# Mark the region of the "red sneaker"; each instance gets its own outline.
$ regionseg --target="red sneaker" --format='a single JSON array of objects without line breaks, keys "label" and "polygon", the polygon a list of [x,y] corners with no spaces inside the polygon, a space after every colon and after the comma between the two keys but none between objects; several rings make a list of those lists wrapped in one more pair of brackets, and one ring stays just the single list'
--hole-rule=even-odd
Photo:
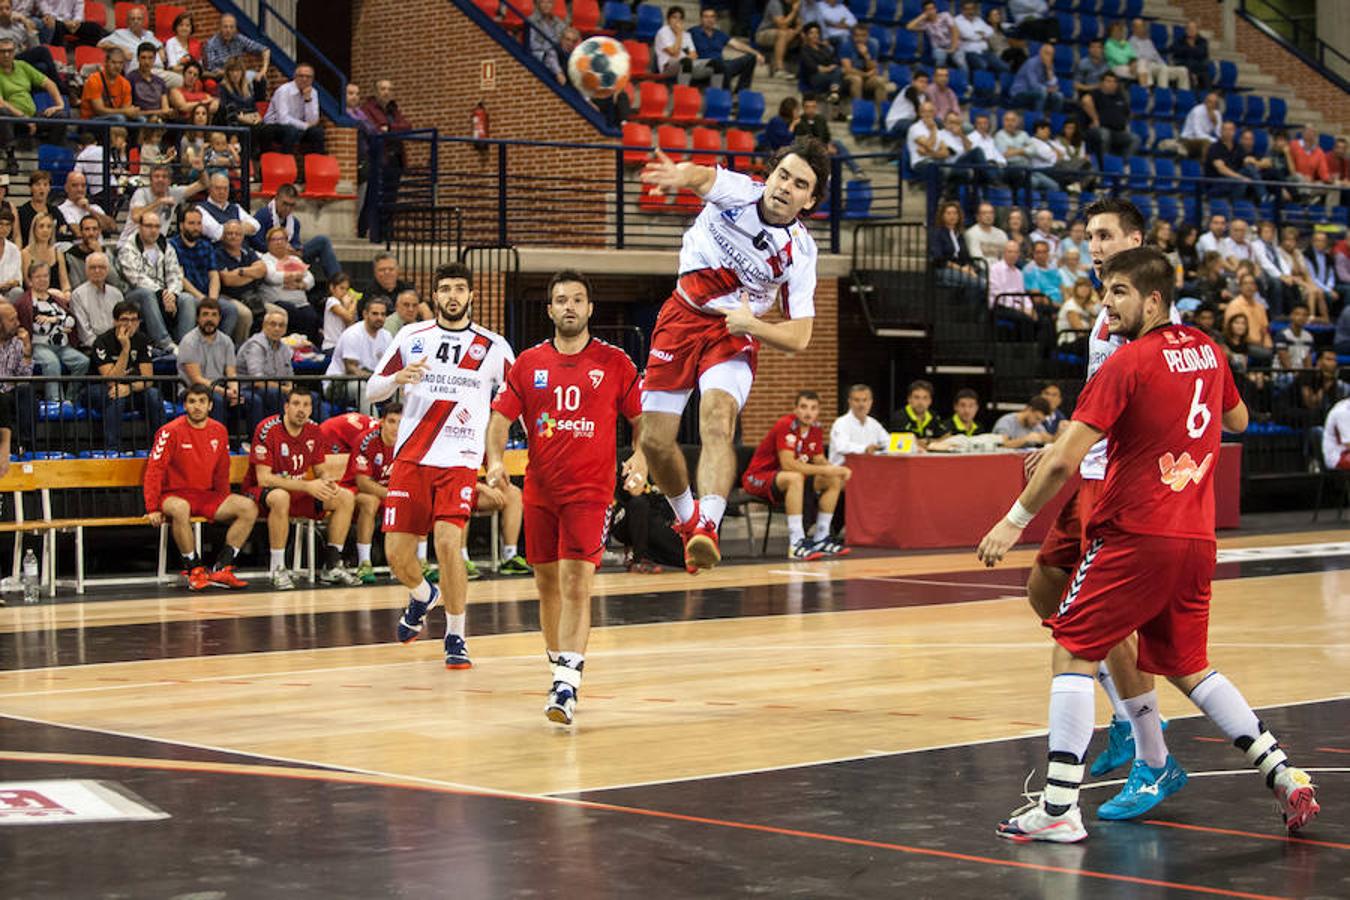
[{"label": "red sneaker", "polygon": [[205,567],[199,565],[191,569],[187,575],[188,586],[190,591],[201,591],[211,584],[211,578]]},{"label": "red sneaker", "polygon": [[229,565],[210,573],[209,578],[210,583],[218,587],[229,589],[241,589],[249,586],[248,582],[242,580],[234,574],[234,565]]},{"label": "red sneaker", "polygon": [[710,520],[700,515],[696,510],[696,516],[691,522],[693,527],[685,541],[685,557],[687,570],[696,574],[699,570],[714,568],[721,560],[718,530]]},{"label": "red sneaker", "polygon": [[685,569],[690,574],[698,574],[700,567],[693,562],[689,555],[689,543],[696,532],[701,521],[699,502],[695,498],[693,512],[690,518],[682,523],[675,523],[671,526],[681,539],[684,550],[685,562]]}]

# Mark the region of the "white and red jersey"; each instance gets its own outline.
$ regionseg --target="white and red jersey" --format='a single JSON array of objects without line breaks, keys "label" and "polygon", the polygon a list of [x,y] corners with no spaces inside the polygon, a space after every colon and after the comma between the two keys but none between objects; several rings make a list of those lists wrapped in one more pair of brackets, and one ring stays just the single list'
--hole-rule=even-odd
[{"label": "white and red jersey", "polygon": [[809,462],[824,454],[824,440],[823,429],[818,425],[805,426],[798,422],[795,414],[789,413],[780,418],[772,427],[757,447],[746,469],[745,476],[757,478],[762,481],[771,479],[782,468],[779,452],[785,450],[791,452],[799,462]]},{"label": "white and red jersey", "polygon": [[319,426],[327,444],[326,451],[330,454],[339,455],[353,452],[358,442],[374,427],[378,425],[378,421],[358,412],[349,412],[331,417],[323,422]]},{"label": "white and red jersey", "polygon": [[797,220],[785,226],[767,224],[760,218],[759,203],[766,187],[748,176],[718,168],[712,189],[707,193],[703,210],[683,236],[679,265],[679,276],[675,294],[696,309],[727,310],[739,307],[743,291],[755,315],[763,316],[781,299],[782,316],[789,319],[814,318],[817,248],[805,225]]},{"label": "white and red jersey", "polygon": [[525,479],[524,502],[547,506],[588,500],[608,504],[615,488],[617,422],[620,415],[633,421],[641,414],[639,376],[635,365],[621,349],[593,337],[578,354],[561,354],[549,340],[522,352],[492,408],[512,420],[523,417],[528,437],[529,463]]},{"label": "white and red jersey", "polygon": [[267,465],[274,475],[284,478],[305,479],[313,465],[323,462],[327,453],[323,435],[318,425],[311,421],[306,421],[298,435],[291,435],[287,429],[282,416],[278,414],[261,419],[254,433],[248,467],[243,484],[244,493],[248,493],[258,487],[256,465]]},{"label": "white and red jersey", "polygon": [[378,421],[373,429],[362,435],[350,452],[346,468],[340,482],[343,486],[355,489],[357,485],[356,479],[358,475],[363,475],[387,488],[394,455],[393,449],[384,443]]},{"label": "white and red jersey", "polygon": [[1337,402],[1327,414],[1323,435],[1323,458],[1326,469],[1331,470],[1346,467],[1345,462],[1350,456],[1350,398]]},{"label": "white and red jersey", "polygon": [[160,511],[164,497],[184,491],[226,494],[230,492],[230,468],[228,435],[224,425],[209,417],[201,428],[193,427],[186,416],[179,416],[161,427],[156,434],[144,473],[143,490],[147,512]]},{"label": "white and red jersey", "polygon": [[448,330],[433,321],[408,325],[402,328],[380,361],[376,372],[381,376],[393,376],[404,367],[422,359],[428,361],[421,382],[402,386],[404,408],[395,449],[395,459],[425,466],[444,468],[468,467],[475,469],[481,467],[492,398],[505,381],[515,356],[504,337],[472,323],[459,330]]},{"label": "white and red jersey", "polygon": [[1086,528],[1090,537],[1109,530],[1138,535],[1215,540],[1213,473],[1220,452],[1222,415],[1242,402],[1222,349],[1197,329],[1171,324],[1148,333],[1118,349],[1081,393],[1073,418],[1106,433],[1110,440],[1107,480]]}]

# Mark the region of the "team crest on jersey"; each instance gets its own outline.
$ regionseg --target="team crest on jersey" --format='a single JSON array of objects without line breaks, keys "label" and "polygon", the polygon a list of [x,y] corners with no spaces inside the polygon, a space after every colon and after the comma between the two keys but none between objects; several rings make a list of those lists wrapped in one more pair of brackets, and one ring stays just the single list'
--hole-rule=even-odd
[{"label": "team crest on jersey", "polygon": [[537,389],[547,389],[549,382],[549,373],[547,369],[535,369],[533,375],[533,386]]},{"label": "team crest on jersey", "polygon": [[290,455],[289,445],[283,443],[280,448],[280,456],[285,457]]},{"label": "team crest on jersey", "polygon": [[264,444],[258,443],[254,449],[255,455],[260,459],[265,459],[267,455],[267,450]]},{"label": "team crest on jersey", "polygon": [[315,450],[315,441],[311,439],[306,441],[306,446],[307,450],[311,453]]},{"label": "team crest on jersey", "polygon": [[359,467],[364,467],[368,466],[368,462],[367,458],[363,455],[358,455],[356,462]]},{"label": "team crest on jersey", "polygon": [[785,438],[785,443],[790,447],[796,445],[798,439],[796,435],[789,433]]},{"label": "team crest on jersey", "polygon": [[480,361],[486,357],[487,349],[483,344],[475,342],[470,345],[468,349],[468,354],[472,359]]},{"label": "team crest on jersey", "polygon": [[424,340],[419,336],[412,341],[410,348],[410,352],[413,354],[419,354],[423,352],[425,348]]},{"label": "team crest on jersey", "polygon": [[596,368],[591,370],[587,373],[592,383],[593,389],[598,389],[603,380],[605,374],[604,370]]},{"label": "team crest on jersey", "polygon": [[219,439],[213,438],[210,441],[211,447],[213,452],[217,452],[219,448]]}]

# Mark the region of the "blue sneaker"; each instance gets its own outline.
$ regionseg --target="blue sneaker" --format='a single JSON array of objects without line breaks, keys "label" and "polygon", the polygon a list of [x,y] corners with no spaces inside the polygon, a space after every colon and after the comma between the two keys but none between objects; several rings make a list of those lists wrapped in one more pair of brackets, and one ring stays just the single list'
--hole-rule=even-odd
[{"label": "blue sneaker", "polygon": [[444,640],[445,660],[445,668],[453,670],[467,669],[473,667],[468,654],[465,640],[461,635],[447,634]]},{"label": "blue sneaker", "polygon": [[[1132,725],[1127,721],[1118,720],[1113,717],[1108,730],[1108,747],[1093,760],[1089,773],[1093,777],[1101,777],[1124,765],[1131,764],[1135,757],[1135,742]],[[1161,724],[1161,730],[1166,731],[1169,724],[1165,719]]]},{"label": "blue sneaker", "polygon": [[425,602],[419,601],[411,597],[397,625],[397,640],[403,644],[411,643],[419,637],[424,627],[426,615],[439,602],[439,590],[433,586],[430,598]]},{"label": "blue sneaker", "polygon": [[1185,786],[1188,780],[1186,773],[1169,754],[1163,767],[1154,769],[1143,760],[1135,759],[1126,783],[1118,794],[1099,808],[1096,814],[1100,820],[1127,820],[1137,818],[1152,810],[1165,799]]},{"label": "blue sneaker", "polygon": [[576,702],[576,693],[573,687],[563,682],[555,681],[549,694],[545,710],[547,718],[554,723],[566,725],[572,724]]}]

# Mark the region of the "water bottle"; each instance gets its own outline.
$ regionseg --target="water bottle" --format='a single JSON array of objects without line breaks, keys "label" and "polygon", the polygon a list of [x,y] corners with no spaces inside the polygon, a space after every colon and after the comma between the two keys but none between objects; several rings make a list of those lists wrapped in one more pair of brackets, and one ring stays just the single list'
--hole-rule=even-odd
[{"label": "water bottle", "polygon": [[25,551],[22,561],[22,576],[23,598],[25,604],[34,604],[38,602],[39,584],[37,559],[32,549],[30,548]]}]

